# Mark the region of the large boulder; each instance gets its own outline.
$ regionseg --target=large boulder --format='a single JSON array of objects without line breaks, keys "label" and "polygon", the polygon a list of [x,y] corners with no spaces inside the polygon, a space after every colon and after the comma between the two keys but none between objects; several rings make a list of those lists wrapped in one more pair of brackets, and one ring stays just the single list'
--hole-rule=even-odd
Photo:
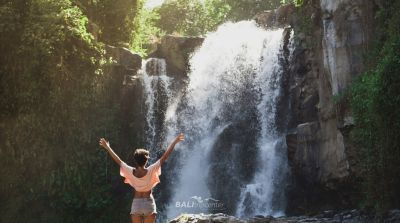
[{"label": "large boulder", "polygon": [[142,57],[138,54],[133,52],[126,48],[122,47],[116,47],[107,45],[106,48],[106,56],[110,57],[119,65],[123,67],[131,72],[131,75],[135,75],[137,71],[141,68],[142,62]]},{"label": "large boulder", "polygon": [[162,37],[160,42],[157,46],[155,51],[149,55],[149,57],[162,58],[166,60],[167,67],[167,71],[168,75],[181,78],[186,78],[189,68],[189,60],[190,54],[194,52],[203,42],[204,38],[198,37],[186,37],[170,35],[165,35],[167,36]]},{"label": "large boulder", "polygon": [[245,220],[241,220],[235,217],[231,216],[221,213],[217,213],[215,214],[182,214],[177,217],[169,222],[172,223],[211,223],[215,222],[222,223],[226,222],[237,223],[242,223],[246,222]]},{"label": "large boulder", "polygon": [[279,28],[286,27],[292,24],[293,23],[295,8],[296,7],[292,4],[288,4],[282,6],[277,9],[264,11],[254,16],[253,19],[261,26],[265,28]]}]

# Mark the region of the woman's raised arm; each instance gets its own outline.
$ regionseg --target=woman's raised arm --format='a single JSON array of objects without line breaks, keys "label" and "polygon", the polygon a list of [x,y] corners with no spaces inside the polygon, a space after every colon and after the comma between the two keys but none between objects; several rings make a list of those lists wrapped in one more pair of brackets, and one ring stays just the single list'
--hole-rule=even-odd
[{"label": "woman's raised arm", "polygon": [[120,166],[122,162],[122,161],[118,156],[111,148],[108,141],[105,140],[107,139],[101,138],[99,142],[100,146],[101,146],[105,149],[107,150],[107,151],[115,162]]},{"label": "woman's raised arm", "polygon": [[184,141],[184,134],[182,133],[180,133],[174,140],[170,145],[163,155],[160,159],[160,165],[163,164],[163,163],[168,157],[173,150],[176,144],[182,141]]}]

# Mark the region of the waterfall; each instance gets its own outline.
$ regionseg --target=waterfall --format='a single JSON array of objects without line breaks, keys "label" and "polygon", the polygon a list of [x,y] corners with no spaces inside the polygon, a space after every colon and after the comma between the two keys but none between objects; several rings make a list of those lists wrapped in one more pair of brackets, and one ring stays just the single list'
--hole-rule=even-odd
[{"label": "waterfall", "polygon": [[277,103],[281,95],[282,67],[279,61],[283,42],[283,29],[266,31],[249,20],[237,23],[228,23],[220,26],[216,32],[208,34],[202,46],[190,58],[190,72],[187,87],[171,99],[165,115],[165,146],[180,132],[186,133],[186,141],[179,145],[168,164],[168,184],[172,185],[170,189],[170,199],[164,210],[169,220],[184,212],[195,213],[223,212],[244,217],[259,214],[276,214],[283,210],[281,199],[283,193],[277,193],[276,189],[282,181],[281,175],[284,175],[285,145],[282,135],[277,129]]},{"label": "waterfall", "polygon": [[[278,52],[276,48],[271,52],[277,55],[271,55],[270,60],[264,60],[261,73],[265,74],[260,76],[260,80],[264,85],[262,95],[262,99],[258,106],[258,110],[260,115],[261,129],[261,134],[257,143],[260,150],[260,156],[262,161],[259,166],[251,183],[247,184],[241,191],[240,199],[236,212],[236,216],[241,217],[260,215],[269,215],[280,216],[284,215],[284,206],[285,204],[284,191],[286,175],[288,170],[287,165],[287,158],[285,138],[285,132],[279,132],[275,126],[277,117],[277,107],[278,101],[282,95],[282,90],[281,86],[282,80],[282,65],[278,63]],[[289,51],[289,62],[294,49],[293,44],[293,39],[291,39],[288,45]],[[279,114],[285,116],[288,114]],[[292,32],[290,36],[294,36]]]},{"label": "waterfall", "polygon": [[164,59],[153,58],[149,58],[142,64],[142,68],[139,72],[144,90],[145,108],[146,113],[145,118],[146,118],[145,141],[146,148],[153,150],[160,147],[160,139],[164,137],[162,137],[163,128],[164,112],[168,106],[169,100],[171,97],[171,78],[167,76],[166,67],[166,63]]}]

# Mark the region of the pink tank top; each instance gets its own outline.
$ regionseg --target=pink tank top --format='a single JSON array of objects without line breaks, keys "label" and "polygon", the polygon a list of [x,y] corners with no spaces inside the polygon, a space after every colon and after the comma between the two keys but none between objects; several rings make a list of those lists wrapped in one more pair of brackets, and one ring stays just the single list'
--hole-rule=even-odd
[{"label": "pink tank top", "polygon": [[140,178],[134,176],[133,173],[133,167],[129,166],[125,162],[121,162],[120,169],[120,175],[125,178],[123,183],[126,183],[132,186],[136,191],[141,192],[145,192],[149,191],[154,187],[160,182],[159,176],[161,175],[161,167],[160,160],[158,160],[158,161],[154,163],[147,168],[148,171],[146,175]]}]

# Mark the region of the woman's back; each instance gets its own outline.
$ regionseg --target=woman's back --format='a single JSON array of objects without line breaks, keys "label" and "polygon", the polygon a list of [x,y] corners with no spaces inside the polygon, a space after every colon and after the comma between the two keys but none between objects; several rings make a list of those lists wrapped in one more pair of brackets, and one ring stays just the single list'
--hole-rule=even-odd
[{"label": "woman's back", "polygon": [[120,170],[120,175],[125,178],[124,182],[130,185],[138,192],[146,193],[146,195],[149,191],[151,194],[151,189],[157,185],[160,181],[159,177],[161,174],[161,167],[160,160],[157,160],[156,162],[151,165],[147,168],[147,173],[143,176],[139,177],[134,175],[134,168],[128,165],[124,162],[121,163]]}]

